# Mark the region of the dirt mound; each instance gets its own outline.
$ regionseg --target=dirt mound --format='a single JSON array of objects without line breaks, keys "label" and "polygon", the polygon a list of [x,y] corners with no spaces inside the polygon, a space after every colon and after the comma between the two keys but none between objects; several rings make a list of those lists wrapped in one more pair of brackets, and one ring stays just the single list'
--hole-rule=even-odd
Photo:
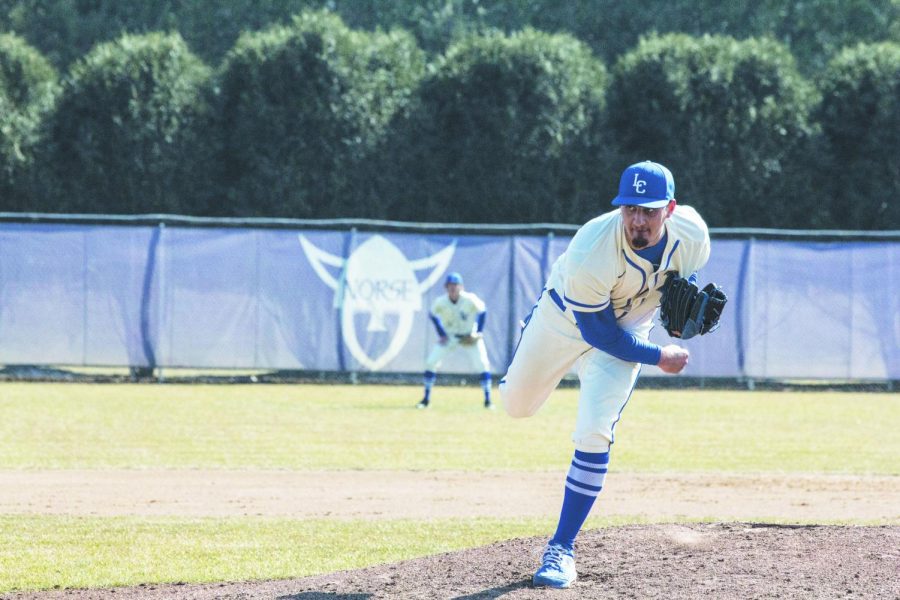
[{"label": "dirt mound", "polygon": [[[554,600],[627,598],[646,599],[728,598],[741,599],[782,598],[857,598],[898,600],[900,591],[900,526],[798,526],[727,523],[632,526],[585,531],[580,536],[576,547],[579,578],[572,589],[553,593]],[[154,598],[200,599],[365,600],[377,598],[508,599],[547,598],[547,591],[531,588],[530,581],[545,539],[532,538],[512,540],[485,547],[357,570],[290,580],[194,585],[174,584],[100,590],[68,590],[8,596],[17,599],[121,600]]]}]

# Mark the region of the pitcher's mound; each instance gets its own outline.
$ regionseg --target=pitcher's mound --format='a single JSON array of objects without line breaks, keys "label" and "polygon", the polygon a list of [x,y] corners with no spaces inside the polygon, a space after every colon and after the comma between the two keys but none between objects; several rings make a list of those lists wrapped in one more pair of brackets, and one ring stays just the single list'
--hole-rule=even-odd
[{"label": "pitcher's mound", "polygon": [[[581,532],[575,549],[579,578],[570,590],[553,591],[552,599],[682,599],[831,598],[900,599],[900,526],[801,526],[727,523],[627,526]],[[531,578],[546,540],[533,538],[507,541],[492,546],[416,559],[382,566],[290,580],[200,585],[160,585],[87,591],[69,590],[22,596],[32,598],[106,599],[163,598],[207,599],[216,598],[277,598],[287,600],[366,600],[376,598],[506,599],[549,598],[548,591],[531,588]]]}]

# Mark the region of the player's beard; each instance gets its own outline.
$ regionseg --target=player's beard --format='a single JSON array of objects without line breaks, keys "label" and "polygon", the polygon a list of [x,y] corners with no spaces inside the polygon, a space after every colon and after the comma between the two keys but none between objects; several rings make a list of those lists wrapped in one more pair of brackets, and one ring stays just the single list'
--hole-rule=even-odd
[{"label": "player's beard", "polygon": [[631,247],[636,250],[642,249],[648,246],[650,240],[643,233],[639,232],[631,235]]}]

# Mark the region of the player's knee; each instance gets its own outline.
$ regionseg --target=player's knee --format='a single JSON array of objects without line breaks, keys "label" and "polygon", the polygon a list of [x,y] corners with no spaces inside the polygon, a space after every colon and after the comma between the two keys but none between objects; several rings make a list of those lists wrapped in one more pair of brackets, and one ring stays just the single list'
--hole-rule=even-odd
[{"label": "player's knee", "polygon": [[508,398],[504,397],[503,405],[506,411],[509,416],[515,418],[525,418],[533,416],[538,410],[529,406],[510,402]]},{"label": "player's knee", "polygon": [[604,433],[594,432],[579,435],[577,433],[573,438],[575,445],[575,449],[583,452],[596,453],[600,453],[609,452],[611,441]]},{"label": "player's knee", "polygon": [[501,380],[499,387],[501,397],[504,408],[509,416],[515,418],[526,418],[534,415],[540,406],[540,403],[531,402],[529,397],[524,390],[518,390],[513,386],[509,386],[507,382]]}]

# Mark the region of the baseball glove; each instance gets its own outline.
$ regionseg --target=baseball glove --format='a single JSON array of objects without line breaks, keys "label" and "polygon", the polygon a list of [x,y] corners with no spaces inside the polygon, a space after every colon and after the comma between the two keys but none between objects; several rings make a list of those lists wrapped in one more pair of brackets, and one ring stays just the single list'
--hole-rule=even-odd
[{"label": "baseball glove", "polygon": [[686,339],[711,332],[718,328],[720,316],[728,298],[723,290],[713,283],[707,284],[702,290],[688,280],[673,273],[662,288],[660,319],[663,326],[671,337]]},{"label": "baseball glove", "polygon": [[458,336],[458,340],[460,344],[466,346],[470,346],[476,344],[479,339],[481,339],[481,334],[470,334],[468,335],[462,335]]}]

